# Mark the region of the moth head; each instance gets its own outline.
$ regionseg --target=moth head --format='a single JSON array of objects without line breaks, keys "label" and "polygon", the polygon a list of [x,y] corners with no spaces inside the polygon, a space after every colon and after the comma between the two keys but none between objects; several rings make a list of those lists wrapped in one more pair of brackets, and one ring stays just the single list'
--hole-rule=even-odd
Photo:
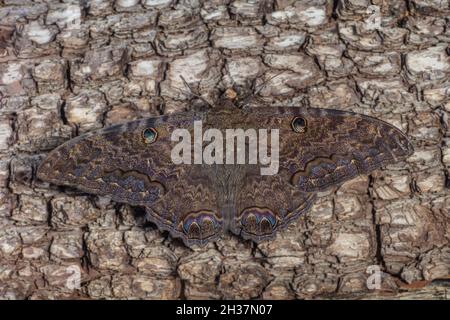
[{"label": "moth head", "polygon": [[142,132],[142,137],[145,143],[149,144],[154,143],[157,139],[158,134],[156,130],[156,129],[149,127],[147,128],[145,128]]},{"label": "moth head", "polygon": [[301,117],[294,117],[291,123],[291,126],[294,132],[301,133],[306,132],[307,124],[307,122],[305,118]]},{"label": "moth head", "polygon": [[234,89],[230,88],[226,90],[224,94],[226,98],[228,98],[230,100],[235,100],[238,96],[238,94]]}]

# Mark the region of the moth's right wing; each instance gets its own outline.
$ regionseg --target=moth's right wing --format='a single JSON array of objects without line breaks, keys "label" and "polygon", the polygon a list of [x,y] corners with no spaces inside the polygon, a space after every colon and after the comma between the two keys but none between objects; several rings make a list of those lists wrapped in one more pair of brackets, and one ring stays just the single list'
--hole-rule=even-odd
[{"label": "moth's right wing", "polygon": [[274,238],[277,232],[287,227],[290,223],[310,209],[316,198],[316,194],[304,192],[286,182],[281,175],[262,175],[258,172],[248,171],[237,196],[236,207],[236,214],[230,227],[231,231],[242,236],[246,239],[250,239],[257,242]]}]

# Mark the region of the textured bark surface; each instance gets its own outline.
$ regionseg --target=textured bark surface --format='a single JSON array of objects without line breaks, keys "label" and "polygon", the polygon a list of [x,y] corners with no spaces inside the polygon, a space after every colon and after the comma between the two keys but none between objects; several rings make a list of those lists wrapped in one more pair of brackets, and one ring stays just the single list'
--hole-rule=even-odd
[{"label": "textured bark surface", "polygon": [[[446,298],[447,283],[435,279],[448,279],[450,272],[450,135],[449,131],[450,99],[449,21],[450,5],[448,0],[383,1],[379,0],[246,1],[98,0],[75,1],[27,0],[0,0],[0,297],[17,299],[62,298],[128,298],[151,299],[206,298],[365,298],[387,297],[410,298]],[[184,87],[180,74],[207,100],[214,101],[221,91],[232,86],[249,89],[276,75],[259,94],[253,104],[309,106],[350,110],[375,116],[395,125],[411,136],[416,152],[406,161],[376,172],[369,177],[360,177],[321,197],[312,210],[271,241],[257,245],[230,235],[206,247],[192,250],[146,223],[140,210],[72,190],[42,183],[35,178],[36,166],[51,149],[78,134],[123,121],[184,110],[195,102]],[[366,284],[369,266],[380,266],[382,273],[381,290],[370,290]],[[81,287],[73,289],[67,282],[77,268],[81,271]]]}]

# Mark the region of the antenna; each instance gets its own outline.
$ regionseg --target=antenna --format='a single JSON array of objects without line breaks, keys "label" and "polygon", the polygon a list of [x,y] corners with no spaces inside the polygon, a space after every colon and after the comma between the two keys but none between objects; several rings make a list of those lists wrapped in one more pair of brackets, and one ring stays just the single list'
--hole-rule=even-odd
[{"label": "antenna", "polygon": [[259,93],[269,82],[283,73],[285,71],[281,71],[278,73],[266,80],[262,83],[256,88],[255,87],[255,92],[251,92],[251,93],[246,95],[241,101],[242,101],[241,105],[243,106],[247,103],[247,99],[248,100]]},{"label": "antenna", "polygon": [[185,86],[189,89],[189,93],[194,96],[198,98],[205,103],[211,108],[213,108],[213,106],[205,99],[200,95],[194,92],[194,91],[188,83],[183,76],[180,75],[180,77],[182,80]]}]

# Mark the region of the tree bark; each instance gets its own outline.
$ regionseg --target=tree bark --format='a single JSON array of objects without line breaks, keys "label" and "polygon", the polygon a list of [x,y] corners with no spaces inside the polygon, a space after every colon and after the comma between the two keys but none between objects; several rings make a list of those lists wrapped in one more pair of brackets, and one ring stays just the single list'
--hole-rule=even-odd
[{"label": "tree bark", "polygon": [[[304,298],[446,298],[450,271],[450,198],[449,189],[450,146],[449,119],[450,111],[449,2],[429,0],[386,1],[324,0],[210,1],[188,0],[102,0],[66,1],[0,0],[0,297],[7,299],[94,298],[173,299],[188,298],[281,299]],[[269,80],[251,104],[258,105],[317,107],[349,110],[374,116],[394,124],[408,134],[415,146],[415,153],[406,161],[353,180],[321,196],[311,211],[279,234],[275,240],[257,245],[230,235],[204,248],[190,249],[146,222],[140,210],[76,191],[47,184],[35,179],[36,167],[49,151],[76,135],[116,123],[166,113],[182,111],[194,103],[180,76],[184,77],[196,93],[213,102],[227,88],[234,87],[245,92]],[[80,285],[73,279],[80,272]]]}]

